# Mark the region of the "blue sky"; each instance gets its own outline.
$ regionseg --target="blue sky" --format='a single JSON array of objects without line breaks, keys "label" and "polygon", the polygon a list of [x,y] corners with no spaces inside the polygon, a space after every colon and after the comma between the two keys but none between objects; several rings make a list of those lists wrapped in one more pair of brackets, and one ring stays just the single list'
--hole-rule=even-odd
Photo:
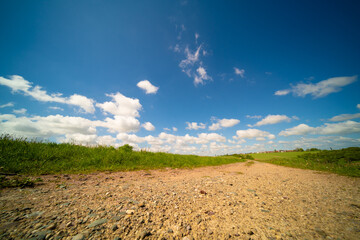
[{"label": "blue sky", "polygon": [[136,149],[206,155],[285,149],[318,147],[324,149],[360,146],[360,43],[359,1],[231,1],[18,1],[0,1],[0,132],[31,138],[35,137],[60,142],[71,142],[120,146],[131,143]]}]

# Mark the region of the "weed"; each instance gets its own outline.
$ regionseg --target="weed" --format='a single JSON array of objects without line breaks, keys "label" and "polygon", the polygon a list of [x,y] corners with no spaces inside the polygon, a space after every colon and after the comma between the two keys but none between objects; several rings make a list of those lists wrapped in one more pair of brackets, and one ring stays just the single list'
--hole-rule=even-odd
[{"label": "weed", "polygon": [[248,167],[253,165],[254,163],[254,161],[249,161],[245,163],[245,166],[249,166]]},{"label": "weed", "polygon": [[35,180],[33,180],[27,177],[20,177],[16,176],[16,177],[10,179],[4,176],[0,176],[0,189],[3,188],[14,188],[21,187],[19,188],[34,187],[37,181]]}]

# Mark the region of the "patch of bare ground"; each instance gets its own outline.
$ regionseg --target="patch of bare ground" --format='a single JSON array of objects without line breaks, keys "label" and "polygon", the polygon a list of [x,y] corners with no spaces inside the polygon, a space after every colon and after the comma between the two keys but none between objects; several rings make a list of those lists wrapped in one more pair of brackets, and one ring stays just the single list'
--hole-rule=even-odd
[{"label": "patch of bare ground", "polygon": [[98,173],[83,175],[60,175],[43,176],[44,184],[25,189],[5,189],[1,191],[0,202],[0,239],[178,239],[338,239],[360,239],[360,179],[340,176],[332,174],[319,174],[315,171],[290,168],[256,162],[253,164],[239,163],[214,167],[208,167],[193,169],[174,169],[130,172]]}]

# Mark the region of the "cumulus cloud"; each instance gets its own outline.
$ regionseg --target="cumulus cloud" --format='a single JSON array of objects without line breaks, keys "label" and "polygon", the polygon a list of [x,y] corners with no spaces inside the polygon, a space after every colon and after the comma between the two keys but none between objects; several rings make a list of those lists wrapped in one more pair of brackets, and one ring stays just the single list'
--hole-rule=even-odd
[{"label": "cumulus cloud", "polygon": [[358,80],[356,74],[355,76],[347,77],[336,77],[327,79],[314,84],[312,83],[304,84],[306,83],[299,83],[296,85],[291,87],[291,89],[280,90],[275,92],[275,95],[286,95],[290,93],[291,92],[296,96],[304,97],[309,94],[313,96],[315,98],[319,98],[327,96],[329,94],[341,91],[343,87],[348,85]]},{"label": "cumulus cloud", "polygon": [[18,114],[25,114],[27,111],[27,109],[23,108],[19,109],[15,109],[14,108],[13,113]]},{"label": "cumulus cloud", "polygon": [[135,132],[139,130],[140,128],[140,124],[139,120],[133,117],[123,116],[114,116],[114,118],[107,118],[103,121],[96,121],[96,126],[107,128],[107,129],[110,133],[125,132]]},{"label": "cumulus cloud", "polygon": [[78,117],[71,117],[59,115],[51,115],[44,117],[39,116],[29,117],[17,117],[11,114],[5,114],[0,116],[1,127],[0,132],[7,133],[23,137],[40,137],[47,138],[52,137],[61,136],[65,134],[79,134],[90,135],[96,133],[96,124],[90,120],[84,118]]},{"label": "cumulus cloud", "polygon": [[112,101],[101,103],[97,103],[96,106],[102,109],[105,113],[109,113],[118,116],[135,117],[139,117],[139,110],[143,109],[138,99],[129,98],[125,96],[118,92],[115,94],[106,94],[106,96],[111,97]]},{"label": "cumulus cloud", "polygon": [[132,117],[116,116],[113,118],[107,118],[103,121],[95,120],[93,121],[85,118],[79,117],[63,116],[58,114],[56,115],[51,115],[44,117],[40,116],[24,117],[18,117],[12,114],[4,114],[0,116],[0,121],[1,125],[0,132],[23,137],[40,137],[44,138],[68,136],[81,136],[73,134],[92,135],[97,134],[97,128],[102,127],[111,133],[121,133],[134,132],[139,130],[140,124],[138,120]]},{"label": "cumulus cloud", "polygon": [[343,114],[335,116],[330,119],[329,120],[329,121],[336,122],[349,120],[354,119],[360,118],[360,113],[355,113],[357,114]]},{"label": "cumulus cloud", "polygon": [[187,126],[186,129],[191,130],[205,129],[206,128],[206,124],[194,122],[186,122]]},{"label": "cumulus cloud", "polygon": [[213,131],[218,130],[222,128],[225,128],[232,127],[240,123],[240,120],[236,119],[218,119],[217,121],[210,126],[209,125],[209,130]]},{"label": "cumulus cloud", "polygon": [[13,75],[8,79],[0,76],[0,84],[11,88],[13,93],[20,93],[25,95],[30,96],[39,101],[46,102],[55,102],[72,105],[77,106],[84,110],[87,113],[95,113],[94,100],[93,100],[81,95],[75,94],[69,97],[62,97],[62,93],[54,93],[49,95],[45,90],[42,90],[42,87],[38,86],[33,87],[32,85],[33,83],[26,80],[22,77],[17,75]]},{"label": "cumulus cloud", "polygon": [[160,87],[157,87],[153,85],[147,80],[144,80],[139,82],[138,81],[137,86],[140,88],[144,90],[145,90],[146,94],[156,94],[159,88]]},{"label": "cumulus cloud", "polygon": [[311,127],[305,124],[301,124],[292,128],[287,129],[279,133],[280,136],[303,135],[309,134],[320,135],[339,135],[356,133],[360,132],[360,123],[358,122],[348,120],[348,121],[337,123],[326,123],[323,125],[319,127]]},{"label": "cumulus cloud", "polygon": [[142,124],[142,127],[148,131],[154,131],[155,129],[155,128],[152,123],[148,122],[144,122],[146,123]]},{"label": "cumulus cloud", "polygon": [[0,108],[13,107],[14,105],[14,103],[10,102],[2,105],[0,105]]},{"label": "cumulus cloud", "polygon": [[254,126],[260,126],[264,125],[275,124],[286,121],[286,122],[290,122],[291,120],[290,118],[285,115],[268,115],[263,119],[256,123]]},{"label": "cumulus cloud", "polygon": [[314,128],[309,126],[305,124],[300,124],[292,128],[290,128],[280,132],[279,135],[282,136],[300,135],[304,135],[309,133],[315,130],[314,129]]},{"label": "cumulus cloud", "polygon": [[245,70],[243,69],[241,69],[234,67],[235,74],[240,76],[242,78],[246,77],[244,76],[245,72]]},{"label": "cumulus cloud", "polygon": [[275,135],[272,134],[268,132],[259,130],[257,129],[249,129],[245,130],[240,130],[236,131],[236,136],[232,137],[235,139],[251,139],[255,138],[257,140],[262,141],[260,140],[265,140],[265,138],[271,139],[275,139]]}]

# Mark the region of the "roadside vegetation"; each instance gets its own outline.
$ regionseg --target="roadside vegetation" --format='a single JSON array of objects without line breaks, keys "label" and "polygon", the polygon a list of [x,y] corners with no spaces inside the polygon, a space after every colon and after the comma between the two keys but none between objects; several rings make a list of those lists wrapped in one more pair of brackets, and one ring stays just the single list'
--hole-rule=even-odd
[{"label": "roadside vegetation", "polygon": [[284,166],[322,171],[330,172],[342,175],[356,177],[360,177],[360,147],[350,147],[345,149],[337,150],[326,150],[310,149],[306,151],[292,152],[283,152],[263,153],[251,154],[256,160],[264,162],[271,163]]},{"label": "roadside vegetation", "polygon": [[127,145],[118,148],[102,146],[89,147],[66,143],[61,144],[48,142],[38,141],[33,139],[15,138],[9,135],[0,135],[0,172],[7,173],[38,175],[45,174],[68,173],[85,173],[97,171],[122,171],[148,169],[168,168],[191,168],[195,167],[219,165],[246,161],[235,156],[209,157],[204,157],[192,155],[184,155],[164,153],[157,153],[141,151],[134,151],[132,147]]}]

